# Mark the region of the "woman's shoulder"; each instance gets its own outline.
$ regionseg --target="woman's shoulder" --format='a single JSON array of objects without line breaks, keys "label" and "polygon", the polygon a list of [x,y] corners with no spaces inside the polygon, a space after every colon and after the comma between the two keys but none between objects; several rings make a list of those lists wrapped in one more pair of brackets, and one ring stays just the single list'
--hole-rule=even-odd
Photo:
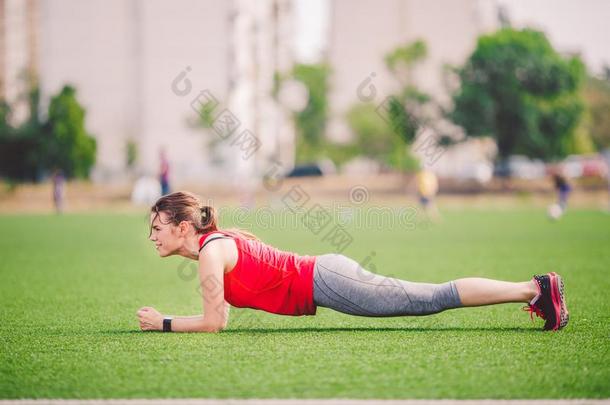
[{"label": "woman's shoulder", "polygon": [[239,255],[238,248],[236,241],[231,235],[223,231],[215,231],[202,235],[200,238],[200,248],[199,252],[200,260],[202,260],[203,256],[211,254],[211,255],[219,258],[223,263],[225,269],[225,273],[233,269],[237,263]]}]

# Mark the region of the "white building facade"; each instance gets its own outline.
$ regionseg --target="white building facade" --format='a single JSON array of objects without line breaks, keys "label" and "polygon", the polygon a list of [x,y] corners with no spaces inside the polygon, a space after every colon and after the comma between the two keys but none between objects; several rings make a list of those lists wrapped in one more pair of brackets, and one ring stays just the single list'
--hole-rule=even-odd
[{"label": "white building facade", "polygon": [[[93,0],[85,2],[76,0],[5,0],[0,2],[0,18],[4,27],[0,41],[2,91],[5,99],[13,103],[24,89],[17,79],[18,73],[28,69],[36,73],[41,91],[42,113],[46,112],[49,99],[68,83],[76,88],[78,99],[86,110],[86,128],[97,140],[97,162],[91,177],[97,182],[130,182],[134,175],[156,176],[159,170],[160,150],[164,151],[170,163],[170,176],[173,182],[216,182],[241,173],[242,177],[260,177],[270,159],[280,160],[289,167],[294,154],[294,132],[288,113],[272,96],[274,72],[287,72],[292,68],[291,33],[293,8],[291,0],[242,1],[186,0],[171,2],[156,0]],[[203,99],[219,103],[212,114],[215,119],[226,108],[242,123],[231,137],[219,137],[217,126],[205,128],[199,122],[198,109]],[[127,171],[127,143],[132,141],[137,151],[136,167]],[[246,128],[256,139],[255,149],[236,139]]]}]

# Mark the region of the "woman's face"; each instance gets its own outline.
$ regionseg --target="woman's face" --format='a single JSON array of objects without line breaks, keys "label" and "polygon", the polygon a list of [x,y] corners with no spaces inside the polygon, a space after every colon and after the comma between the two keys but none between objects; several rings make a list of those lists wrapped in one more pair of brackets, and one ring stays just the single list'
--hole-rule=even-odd
[{"label": "woman's face", "polygon": [[151,228],[151,233],[149,239],[154,242],[160,257],[165,257],[173,254],[180,248],[180,239],[178,236],[178,227],[174,225],[168,220],[168,216],[163,212],[158,213],[154,212],[150,214]]}]

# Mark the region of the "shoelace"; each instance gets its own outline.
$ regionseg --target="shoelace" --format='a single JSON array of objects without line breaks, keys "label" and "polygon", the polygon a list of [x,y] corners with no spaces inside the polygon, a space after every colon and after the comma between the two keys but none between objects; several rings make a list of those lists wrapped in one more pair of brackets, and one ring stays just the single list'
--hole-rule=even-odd
[{"label": "shoelace", "polygon": [[541,309],[535,305],[527,305],[522,308],[523,311],[527,311],[530,313],[530,317],[533,323],[533,316],[535,312],[536,316],[546,320],[546,319]]}]

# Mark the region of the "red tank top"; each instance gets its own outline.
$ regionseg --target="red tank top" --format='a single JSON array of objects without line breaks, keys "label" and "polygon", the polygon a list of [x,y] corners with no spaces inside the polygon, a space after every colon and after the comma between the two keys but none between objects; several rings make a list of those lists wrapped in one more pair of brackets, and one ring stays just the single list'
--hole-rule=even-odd
[{"label": "red tank top", "polygon": [[313,301],[313,273],[316,256],[303,256],[290,252],[283,251],[257,240],[247,239],[238,233],[224,230],[206,233],[199,238],[199,248],[203,246],[206,238],[213,233],[220,233],[232,237],[236,243],[238,251],[238,257],[235,267],[229,272],[224,274],[224,290],[225,300],[230,304],[236,307],[258,309],[277,314],[288,315],[315,315],[317,308]]}]

